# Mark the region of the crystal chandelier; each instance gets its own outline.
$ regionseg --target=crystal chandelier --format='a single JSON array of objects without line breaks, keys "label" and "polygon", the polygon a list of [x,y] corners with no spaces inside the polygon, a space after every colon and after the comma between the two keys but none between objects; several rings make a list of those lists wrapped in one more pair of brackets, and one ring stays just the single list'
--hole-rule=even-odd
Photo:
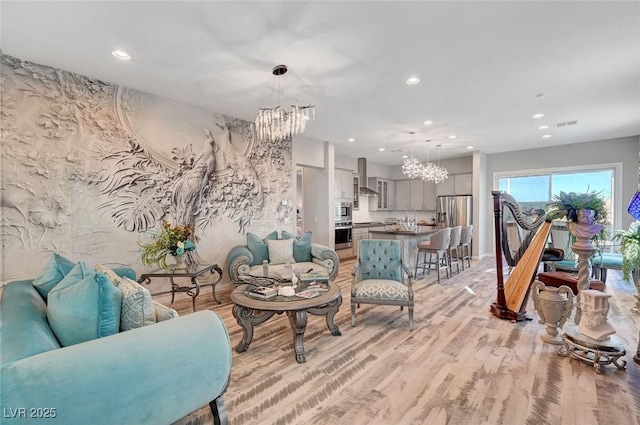
[{"label": "crystal chandelier", "polygon": [[[277,142],[289,139],[295,134],[300,134],[304,132],[308,120],[315,119],[315,114],[314,105],[301,106],[295,103],[290,111],[285,110],[279,105],[272,108],[260,108],[255,121],[256,131],[258,139],[265,141],[272,141]],[[278,65],[272,69],[273,75],[277,77],[284,75],[288,70],[286,65]],[[280,99],[280,88],[278,88],[278,103]]]},{"label": "crystal chandelier", "polygon": [[[423,181],[430,181],[436,183],[436,184],[441,183],[448,178],[448,171],[443,167],[439,166],[439,151],[438,154],[438,165],[435,164],[429,161],[429,148],[427,148],[427,160],[422,166],[422,172],[421,177]],[[431,142],[427,139],[427,143]],[[440,147],[441,145],[436,146]]]},{"label": "crystal chandelier", "polygon": [[421,162],[413,157],[413,136],[414,132],[409,132],[412,136],[411,145],[411,158],[405,159],[402,168],[402,173],[412,179],[418,178],[422,176],[423,170],[423,166]]}]

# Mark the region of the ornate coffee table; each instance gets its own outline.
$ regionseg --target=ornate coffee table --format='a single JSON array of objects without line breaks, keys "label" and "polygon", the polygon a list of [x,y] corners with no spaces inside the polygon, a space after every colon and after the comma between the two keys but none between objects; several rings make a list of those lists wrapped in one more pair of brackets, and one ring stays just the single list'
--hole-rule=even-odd
[{"label": "ornate coffee table", "polygon": [[254,327],[265,322],[275,314],[285,312],[288,317],[293,333],[293,341],[297,363],[307,362],[303,343],[304,333],[306,329],[308,314],[319,315],[325,315],[327,326],[333,336],[340,336],[341,332],[333,321],[334,317],[342,303],[341,291],[338,285],[331,282],[328,290],[313,298],[307,299],[294,296],[290,297],[278,296],[268,299],[258,299],[245,294],[247,290],[256,287],[252,285],[241,285],[232,292],[231,299],[234,303],[233,314],[239,324],[243,329],[243,337],[236,350],[239,354],[247,350],[252,340]]}]

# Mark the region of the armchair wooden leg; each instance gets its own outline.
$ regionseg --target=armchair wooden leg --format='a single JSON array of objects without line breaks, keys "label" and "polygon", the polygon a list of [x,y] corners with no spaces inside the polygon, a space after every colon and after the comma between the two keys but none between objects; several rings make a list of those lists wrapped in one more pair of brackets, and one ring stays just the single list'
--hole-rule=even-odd
[{"label": "armchair wooden leg", "polygon": [[351,305],[351,326],[354,327],[356,326],[355,317],[356,305],[355,301],[352,300]]},{"label": "armchair wooden leg", "polygon": [[222,395],[217,398],[209,403],[210,408],[213,416],[214,425],[229,425],[228,415],[226,409],[224,405],[223,397]]},{"label": "armchair wooden leg", "polygon": [[414,327],[413,312],[414,308],[411,306],[410,305],[408,309],[409,311],[409,323],[410,331],[412,331]]}]

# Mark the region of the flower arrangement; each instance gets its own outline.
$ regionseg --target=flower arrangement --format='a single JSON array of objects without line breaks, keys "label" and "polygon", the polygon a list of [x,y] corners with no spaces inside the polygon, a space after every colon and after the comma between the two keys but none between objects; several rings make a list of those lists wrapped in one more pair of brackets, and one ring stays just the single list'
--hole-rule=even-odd
[{"label": "flower arrangement", "polygon": [[[586,217],[587,222],[581,224],[600,224],[601,230],[590,239],[597,243],[606,239],[607,211],[606,205],[601,192],[589,191],[582,193],[560,191],[559,194],[554,195],[551,201],[548,205],[547,220],[554,220],[563,219],[577,224],[584,220],[578,212],[580,210],[589,210],[593,211],[593,218],[589,217],[583,214],[582,217]],[[574,233],[570,231],[568,243],[569,246],[576,241],[576,237]]]},{"label": "flower arrangement", "polygon": [[596,192],[594,191],[582,193],[560,191],[560,193],[553,196],[551,202],[548,204],[549,210],[547,215],[549,219],[558,219],[565,218],[569,221],[578,223],[578,210],[583,209],[593,210],[595,213],[594,222],[602,224],[607,224],[607,211],[604,199],[602,197],[602,192]]},{"label": "flower arrangement", "polygon": [[630,280],[630,273],[632,269],[640,269],[640,226],[626,230],[617,230],[612,239],[614,241],[618,241],[621,243],[622,265],[623,276],[625,280]]},{"label": "flower arrangement", "polygon": [[143,264],[150,266],[156,264],[166,269],[168,266],[166,260],[166,256],[170,254],[174,256],[182,255],[197,248],[192,241],[197,240],[190,225],[171,225],[167,220],[162,220],[162,229],[158,232],[152,235],[152,241],[147,243],[138,243],[142,253],[141,257]]}]

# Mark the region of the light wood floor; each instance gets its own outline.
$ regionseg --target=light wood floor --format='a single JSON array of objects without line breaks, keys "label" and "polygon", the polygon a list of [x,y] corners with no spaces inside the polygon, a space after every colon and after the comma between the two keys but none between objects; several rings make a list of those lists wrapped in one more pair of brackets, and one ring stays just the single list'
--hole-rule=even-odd
[{"label": "light wood floor", "polygon": [[[626,371],[619,371],[613,365],[605,366],[602,375],[595,374],[594,368],[578,360],[557,356],[557,347],[542,342],[540,336],[545,332],[530,301],[528,312],[535,320],[515,323],[498,319],[489,313],[489,306],[495,298],[495,262],[491,259],[473,263],[472,268],[438,285],[433,275],[415,281],[415,331],[409,332],[407,312],[394,307],[364,305],[357,311],[357,327],[351,328],[349,314],[352,261],[342,261],[338,281],[345,299],[335,320],[343,336],[331,336],[322,317],[310,316],[305,338],[307,364],[297,364],[293,352],[291,331],[285,314],[276,316],[256,329],[249,351],[239,354],[234,352],[231,379],[225,398],[231,424],[377,424],[515,424],[538,425],[640,424],[640,366],[632,360],[639,339],[640,317],[630,313],[636,291],[629,282],[622,281],[619,272],[609,272],[607,292],[612,294],[609,319],[620,335],[628,340]],[[210,308],[221,315],[227,326],[234,349],[243,334],[231,313],[230,285],[224,285],[216,292],[224,304],[214,305],[207,287],[197,300],[197,310]],[[183,293],[173,305],[182,315],[191,313],[191,303]]]}]

